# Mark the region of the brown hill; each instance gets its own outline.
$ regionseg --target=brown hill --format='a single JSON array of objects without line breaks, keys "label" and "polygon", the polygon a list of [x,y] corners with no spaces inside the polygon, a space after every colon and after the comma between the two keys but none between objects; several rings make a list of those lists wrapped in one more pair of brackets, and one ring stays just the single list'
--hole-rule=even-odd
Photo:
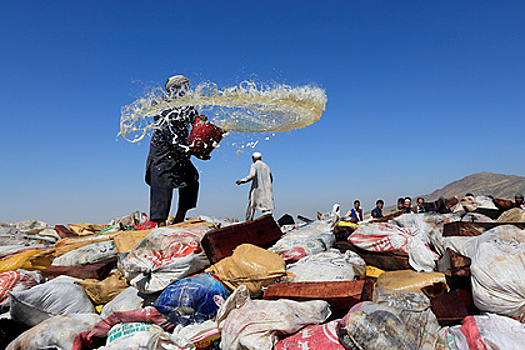
[{"label": "brown hill", "polygon": [[475,195],[491,195],[496,198],[513,199],[516,192],[525,193],[525,177],[514,175],[508,175],[498,174],[484,171],[463,178],[453,182],[427,195],[422,196],[427,201],[432,201],[436,200],[440,197],[449,198],[457,195],[462,196],[469,192]]}]

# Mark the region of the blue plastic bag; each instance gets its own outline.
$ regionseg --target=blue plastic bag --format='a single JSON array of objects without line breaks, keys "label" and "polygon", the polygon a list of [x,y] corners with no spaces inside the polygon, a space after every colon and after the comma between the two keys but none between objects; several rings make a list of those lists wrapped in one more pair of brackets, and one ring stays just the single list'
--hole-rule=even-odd
[{"label": "blue plastic bag", "polygon": [[158,311],[169,319],[169,322],[173,324],[181,324],[185,326],[192,323],[201,323],[213,317],[216,313],[222,303],[228,297],[230,293],[221,282],[208,273],[204,273],[198,275],[180,280],[175,282],[166,288],[157,299],[154,304]]}]

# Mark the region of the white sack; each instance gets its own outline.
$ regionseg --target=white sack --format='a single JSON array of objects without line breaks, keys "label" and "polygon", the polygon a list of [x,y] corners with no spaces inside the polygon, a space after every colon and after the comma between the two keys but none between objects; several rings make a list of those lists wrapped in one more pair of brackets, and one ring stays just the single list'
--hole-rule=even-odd
[{"label": "white sack", "polygon": [[131,250],[127,256],[118,263],[119,270],[123,273],[125,278],[132,278],[130,284],[144,293],[153,293],[164,289],[173,282],[200,271],[209,266],[209,262],[200,245],[200,241],[204,235],[210,228],[203,225],[195,225],[188,228],[159,228],[152,231]]},{"label": "white sack", "polygon": [[431,251],[429,247],[430,238],[416,228],[408,227],[402,227],[388,223],[370,223],[360,225],[347,239],[354,245],[365,250],[375,252],[387,252],[408,255],[410,265],[414,270],[419,272],[423,271],[428,272],[433,271],[439,256]]},{"label": "white sack", "polygon": [[0,308],[5,308],[9,307],[9,297],[8,292],[16,292],[26,290],[42,282],[43,279],[39,271],[28,271],[21,269],[14,271],[7,271],[3,273],[0,273]]},{"label": "white sack", "polygon": [[195,349],[192,343],[180,337],[172,335],[166,332],[158,325],[139,322],[134,322],[130,323],[120,323],[112,327],[108,334],[107,339],[106,346],[97,349],[99,350],[168,350]]},{"label": "white sack", "polygon": [[51,317],[23,333],[8,345],[7,350],[40,350],[45,349],[68,350],[72,348],[75,337],[80,333],[85,331],[89,331],[101,320],[100,316],[93,314],[79,314],[77,315],[64,315]]},{"label": "white sack", "polygon": [[483,315],[469,316],[463,321],[463,325],[459,325],[451,327],[446,330],[446,341],[449,350],[469,350],[478,345],[479,338],[469,336],[479,334],[487,350],[520,350],[524,348],[525,338],[525,325],[508,317],[495,314],[488,313]]},{"label": "white sack", "polygon": [[296,282],[329,281],[349,281],[354,280],[356,276],[361,276],[365,274],[366,263],[359,255],[351,251],[346,251],[344,255],[337,250],[332,249],[329,251],[304,257],[297,262],[293,264],[288,265],[286,269],[295,276],[291,281]]},{"label": "white sack", "polygon": [[51,281],[24,291],[9,293],[10,297],[10,313],[12,318],[21,322],[29,326],[34,326],[47,319],[53,316],[86,313],[95,313],[94,308],[89,298],[82,287],[78,285],[70,283],[56,283]]},{"label": "white sack", "polygon": [[275,301],[257,300],[250,300],[247,288],[242,284],[226,301],[221,307],[216,318],[222,331],[221,336],[221,349],[236,350],[271,350],[278,341],[278,334],[292,334],[309,325],[322,323],[332,314],[328,303],[320,300],[301,302],[283,299]]},{"label": "white sack", "polygon": [[53,266],[76,266],[92,264],[105,263],[109,262],[117,258],[118,252],[113,241],[109,239],[108,241],[98,242],[81,247],[68,252],[54,259],[52,263]]},{"label": "white sack", "polygon": [[134,287],[128,287],[119,294],[116,297],[106,304],[104,306],[101,311],[101,315],[104,319],[110,316],[115,312],[130,311],[146,307],[152,305],[158,296],[158,293],[154,294],[144,294],[140,292]]},{"label": "white sack", "polygon": [[290,231],[281,237],[269,250],[279,255],[283,254],[294,255],[293,252],[299,253],[298,258],[323,252],[329,250],[335,244],[335,236],[332,232],[332,222],[328,221],[315,221],[299,227]]},{"label": "white sack", "polygon": [[45,236],[52,237],[57,240],[61,239],[61,238],[53,227],[49,226],[45,222],[37,220],[24,220],[26,221],[21,221],[14,224],[13,226],[27,234]]},{"label": "white sack", "polygon": [[472,260],[470,268],[471,275],[473,300],[477,308],[481,310],[517,318],[523,321],[525,313],[525,231],[511,225],[502,225],[487,231],[480,236],[472,237],[447,237],[445,241],[448,248]]}]

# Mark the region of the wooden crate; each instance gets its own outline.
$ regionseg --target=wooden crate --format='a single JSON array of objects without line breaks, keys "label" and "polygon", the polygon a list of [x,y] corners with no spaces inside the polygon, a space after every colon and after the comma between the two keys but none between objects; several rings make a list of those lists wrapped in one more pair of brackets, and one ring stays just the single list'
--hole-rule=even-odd
[{"label": "wooden crate", "polygon": [[438,321],[441,326],[447,326],[460,323],[466,316],[474,314],[478,312],[473,303],[471,292],[465,289],[457,289],[442,295],[435,298],[431,299],[431,307],[436,316]]},{"label": "wooden crate", "polygon": [[498,226],[505,225],[513,225],[521,229],[525,229],[525,223],[509,223],[487,222],[452,222],[444,225],[443,236],[478,236],[482,234],[486,231]]},{"label": "wooden crate", "polygon": [[61,238],[75,238],[79,237],[78,235],[74,233],[66,227],[62,225],[55,225],[54,229]]},{"label": "wooden crate", "polygon": [[447,252],[450,258],[450,274],[453,276],[470,276],[470,271],[471,259],[455,252],[448,248],[447,247]]},{"label": "wooden crate", "polygon": [[288,282],[276,283],[269,285],[263,297],[264,299],[268,300],[289,299],[298,301],[319,300],[325,300],[330,304],[332,311],[347,311],[353,306],[359,302],[372,299],[374,279],[370,278],[365,278],[360,280],[348,281],[314,282]]},{"label": "wooden crate", "polygon": [[402,270],[411,269],[408,256],[401,255],[397,254],[393,254],[374,252],[370,252],[359,248],[347,241],[339,241],[341,242],[336,242],[335,247],[344,253],[345,251],[349,250],[353,251],[363,258],[367,265],[371,265],[387,271],[398,270]]},{"label": "wooden crate", "polygon": [[238,245],[246,243],[262,247],[266,247],[274,243],[282,236],[282,232],[277,224],[271,215],[265,215],[255,220],[228,226],[207,232],[201,241],[201,245],[210,261],[213,264],[227,257],[232,255],[233,251]]},{"label": "wooden crate", "polygon": [[109,273],[115,264],[113,263],[106,264],[97,264],[77,266],[51,266],[45,269],[40,271],[44,278],[53,278],[57,277],[61,275],[66,275],[82,279],[93,279],[102,280],[107,277]]}]

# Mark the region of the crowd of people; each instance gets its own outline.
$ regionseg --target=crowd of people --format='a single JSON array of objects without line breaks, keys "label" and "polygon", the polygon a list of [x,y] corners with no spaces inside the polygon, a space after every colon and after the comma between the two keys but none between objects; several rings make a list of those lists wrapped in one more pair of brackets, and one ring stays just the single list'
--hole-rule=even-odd
[{"label": "crowd of people", "polygon": [[[412,197],[406,196],[408,197],[401,197],[397,199],[397,205],[391,210],[390,214],[401,213],[399,212],[408,213],[423,213],[427,211],[427,206],[425,206],[425,199],[422,197],[417,197],[415,206],[412,206]],[[355,200],[351,209],[346,213],[345,218],[351,222],[358,223],[364,220],[364,212],[359,200]],[[385,201],[379,198],[376,202],[376,206],[371,211],[369,216],[373,219],[380,219],[385,216],[383,212]],[[514,201],[514,206],[523,209],[525,209],[524,195],[519,192],[515,194]],[[464,196],[469,196],[474,197],[473,193],[468,193]]]}]

